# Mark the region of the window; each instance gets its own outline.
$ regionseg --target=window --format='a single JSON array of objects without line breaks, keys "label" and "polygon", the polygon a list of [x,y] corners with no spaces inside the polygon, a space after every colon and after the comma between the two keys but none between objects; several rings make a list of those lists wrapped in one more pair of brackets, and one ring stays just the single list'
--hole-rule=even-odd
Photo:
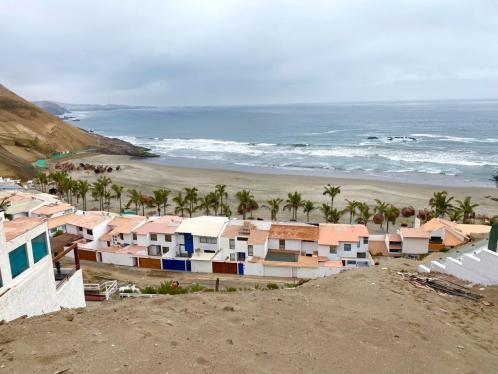
[{"label": "window", "polygon": [[107,241],[107,247],[110,247],[110,241]]},{"label": "window", "polygon": [[12,278],[16,277],[29,268],[29,264],[27,252],[26,245],[22,245],[9,253],[9,259],[11,270]]},{"label": "window", "polygon": [[279,241],[279,248],[281,249],[285,249],[285,240],[281,239]]},{"label": "window", "polygon": [[237,260],[240,261],[245,261],[245,253],[243,252],[237,252]]},{"label": "window", "polygon": [[366,252],[358,252],[357,254],[357,258],[366,258]]},{"label": "window", "polygon": [[171,234],[165,234],[165,241],[167,242],[171,242],[172,240],[172,238]]},{"label": "window", "polygon": [[217,238],[213,237],[199,237],[200,243],[211,244],[217,244]]},{"label": "window", "polygon": [[363,244],[368,244],[369,237],[368,239],[368,237],[364,237],[363,240]]},{"label": "window", "polygon": [[359,240],[357,243],[357,248],[360,248],[360,244],[361,244]]},{"label": "window", "polygon": [[348,260],[347,263],[347,265],[356,265],[356,261],[354,260]]},{"label": "window", "polygon": [[216,253],[216,251],[212,250],[204,250],[204,253]]},{"label": "window", "polygon": [[124,236],[121,232],[121,234],[119,234],[120,239],[123,240],[124,240]]},{"label": "window", "polygon": [[0,270],[0,288],[3,287],[3,281],[1,269]]},{"label": "window", "polygon": [[31,240],[34,263],[36,263],[46,256],[48,253],[46,237],[45,233],[43,233]]},{"label": "window", "polygon": [[248,256],[253,256],[253,245],[248,245]]},{"label": "window", "polygon": [[157,234],[155,233],[151,233],[150,236],[151,240],[153,241],[157,241]]},{"label": "window", "polygon": [[345,243],[344,246],[344,251],[351,251],[351,244],[349,243]]},{"label": "window", "polygon": [[93,230],[89,229],[86,230],[88,235],[93,235]]},{"label": "window", "polygon": [[137,233],[133,233],[133,237],[132,235],[133,239],[134,240],[136,241],[137,239]]},{"label": "window", "polygon": [[237,237],[237,240],[240,241],[248,241],[248,238],[246,237]]},{"label": "window", "polygon": [[233,239],[229,239],[229,248],[231,249],[235,249],[235,240]]},{"label": "window", "polygon": [[162,253],[163,255],[169,252],[170,248],[168,247],[162,247]]},{"label": "window", "polygon": [[83,228],[82,227],[78,227],[78,231],[81,231],[79,232],[83,231]]},{"label": "window", "polygon": [[332,254],[336,254],[337,252],[337,246],[333,245],[329,246],[329,253]]},{"label": "window", "polygon": [[235,261],[235,253],[231,253],[230,256],[230,261]]}]

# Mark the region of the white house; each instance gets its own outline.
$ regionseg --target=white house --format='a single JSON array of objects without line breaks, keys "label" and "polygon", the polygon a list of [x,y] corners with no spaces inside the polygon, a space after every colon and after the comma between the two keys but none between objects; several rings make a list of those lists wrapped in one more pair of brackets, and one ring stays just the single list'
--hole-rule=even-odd
[{"label": "white house", "polygon": [[39,218],[21,218],[10,221],[4,221],[3,211],[0,215],[0,320],[11,320],[24,315],[31,316],[57,311],[62,307],[68,308],[85,307],[85,303],[82,274],[81,269],[73,269],[64,273],[64,277],[56,281],[53,265],[47,226],[45,219]]},{"label": "white house", "polygon": [[177,238],[175,234],[178,227],[183,220],[183,218],[176,216],[162,216],[160,217],[154,217],[145,223],[133,230],[133,242],[139,246],[146,248],[146,251],[149,256],[168,257],[175,257],[175,249],[178,245]]},{"label": "white house", "polygon": [[271,225],[268,238],[268,249],[271,250],[292,251],[304,256],[310,256],[318,251],[318,226],[298,223],[275,223]]},{"label": "white house", "polygon": [[331,260],[342,260],[343,266],[350,267],[370,266],[373,262],[368,251],[369,239],[369,233],[367,227],[363,225],[341,224],[332,224],[327,223],[319,225],[318,254]]},{"label": "white house", "polygon": [[61,216],[67,214],[73,213],[77,210],[75,207],[69,204],[65,203],[49,203],[51,204],[46,204],[39,207],[31,211],[30,216],[35,217],[48,218],[52,218]]},{"label": "white house", "polygon": [[223,254],[223,260],[228,261],[243,261],[254,256],[262,258],[265,258],[268,250],[268,238],[271,226],[271,222],[265,221],[254,221],[232,220],[229,221],[222,234],[220,239],[220,243]]},{"label": "white house", "polygon": [[417,256],[428,253],[429,249],[429,244],[430,234],[421,228],[407,228],[403,227],[399,229],[399,235],[401,239],[402,247],[402,254],[406,256]]},{"label": "white house", "polygon": [[183,220],[176,230],[178,245],[176,254],[181,256],[186,255],[192,256],[195,253],[217,253],[220,249],[220,245],[219,238],[225,226],[229,220],[225,217],[211,216],[201,216]]}]

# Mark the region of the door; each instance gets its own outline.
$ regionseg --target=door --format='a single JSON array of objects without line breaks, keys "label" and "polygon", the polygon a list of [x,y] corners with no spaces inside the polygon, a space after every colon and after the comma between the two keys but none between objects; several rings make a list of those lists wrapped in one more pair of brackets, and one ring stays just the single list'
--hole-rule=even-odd
[{"label": "door", "polygon": [[244,275],[244,263],[238,263],[238,274],[240,275]]},{"label": "door", "polygon": [[186,260],[186,271],[189,271],[190,273],[191,269],[191,262],[190,260]]},{"label": "door", "polygon": [[187,253],[192,254],[194,249],[193,240],[193,238],[191,234],[187,233],[185,233],[184,236],[185,249]]}]

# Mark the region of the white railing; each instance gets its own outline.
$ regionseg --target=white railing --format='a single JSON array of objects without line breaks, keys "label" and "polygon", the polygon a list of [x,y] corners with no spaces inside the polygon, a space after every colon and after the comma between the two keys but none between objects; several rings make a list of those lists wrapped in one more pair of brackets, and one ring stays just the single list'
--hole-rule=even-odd
[{"label": "white railing", "polygon": [[94,292],[105,296],[106,300],[108,300],[118,291],[118,287],[117,282],[116,280],[112,281],[107,281],[100,284],[96,283],[90,284],[84,284],[84,290],[90,292]]}]

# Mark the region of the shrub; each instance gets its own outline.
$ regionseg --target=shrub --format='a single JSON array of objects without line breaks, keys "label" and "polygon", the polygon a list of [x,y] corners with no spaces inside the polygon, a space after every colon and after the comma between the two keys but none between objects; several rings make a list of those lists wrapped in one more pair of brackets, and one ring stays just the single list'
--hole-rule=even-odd
[{"label": "shrub", "polygon": [[182,294],[188,293],[188,289],[179,286],[177,287],[172,287],[172,282],[170,281],[166,281],[162,283],[161,283],[157,290],[157,293],[162,294],[167,294],[171,295]]},{"label": "shrub", "polygon": [[300,284],[296,282],[292,282],[294,283],[287,283],[286,286],[288,288],[295,288],[299,286]]},{"label": "shrub", "polygon": [[268,289],[271,290],[279,289],[279,286],[275,283],[268,283],[267,286]]},{"label": "shrub", "polygon": [[204,286],[197,283],[193,283],[189,288],[190,288],[190,292],[200,292],[205,290],[205,288]]},{"label": "shrub", "polygon": [[206,288],[202,291],[205,292],[213,292],[216,291],[212,288]]},{"label": "shrub", "polygon": [[156,294],[158,293],[156,288],[152,286],[146,286],[140,291],[144,294]]},{"label": "shrub", "polygon": [[235,292],[238,290],[234,287],[226,287],[225,290],[227,292]]}]

